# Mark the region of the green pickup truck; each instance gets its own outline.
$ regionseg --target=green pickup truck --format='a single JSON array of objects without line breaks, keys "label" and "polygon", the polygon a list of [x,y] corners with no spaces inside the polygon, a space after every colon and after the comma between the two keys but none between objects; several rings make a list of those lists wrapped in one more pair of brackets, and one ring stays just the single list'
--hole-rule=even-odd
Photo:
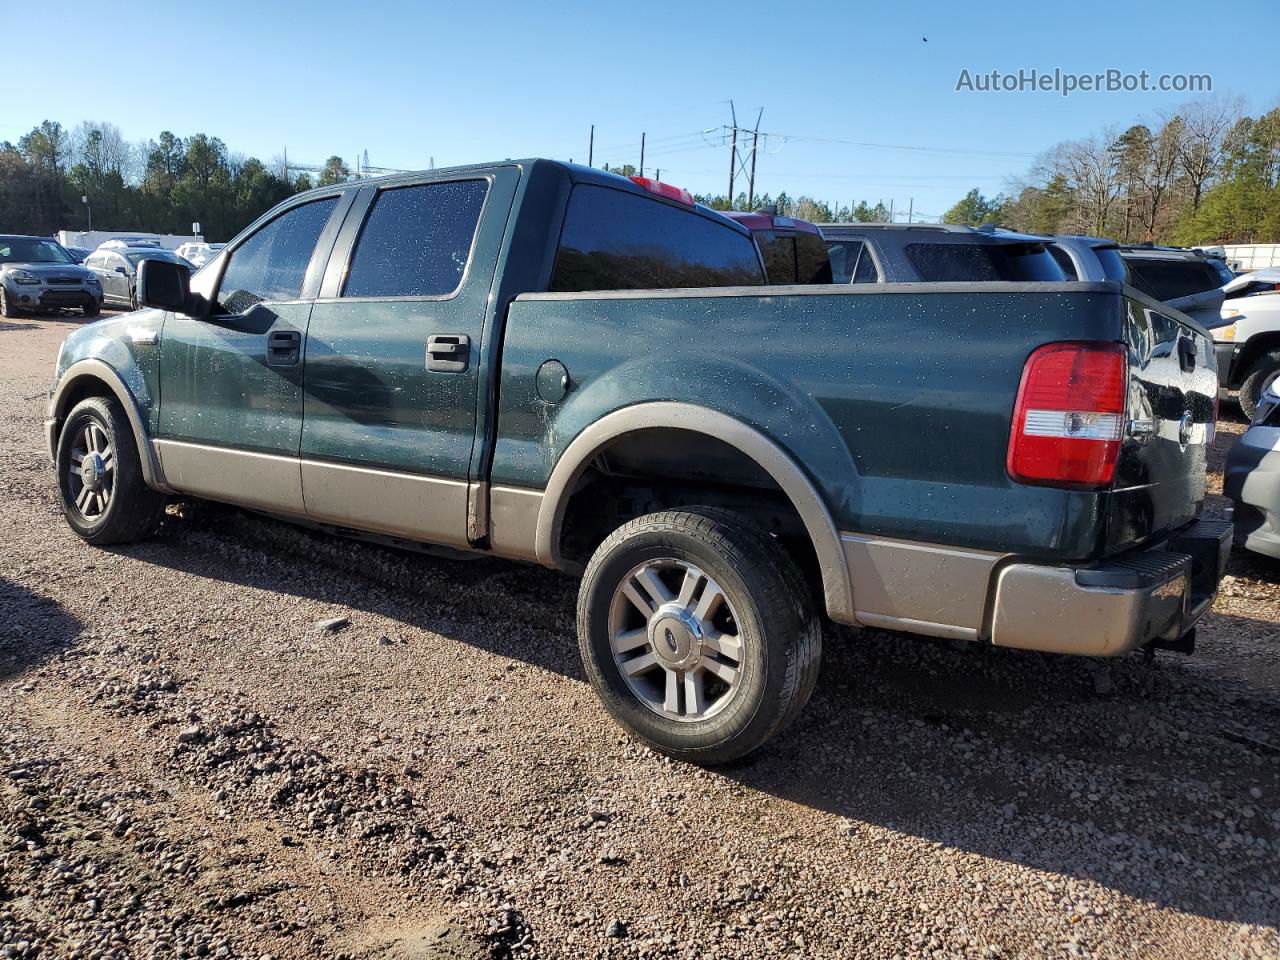
[{"label": "green pickup truck", "polygon": [[295,196],[261,217],[196,274],[163,262],[145,262],[138,285],[143,310],[83,327],[64,342],[51,391],[46,434],[67,521],[84,540],[105,545],[149,535],[169,497],[206,497],[354,535],[488,553],[579,574],[578,639],[587,674],[608,711],[637,738],[675,757],[720,763],[751,751],[800,713],[818,678],[823,615],[838,623],[1035,650],[1106,657],[1142,647],[1187,648],[1221,578],[1231,537],[1225,524],[1199,520],[1218,395],[1212,340],[1189,320],[1119,283],[1041,282],[765,286],[761,256],[745,228],[697,205],[680,189],[552,161],[527,159],[338,185]]}]

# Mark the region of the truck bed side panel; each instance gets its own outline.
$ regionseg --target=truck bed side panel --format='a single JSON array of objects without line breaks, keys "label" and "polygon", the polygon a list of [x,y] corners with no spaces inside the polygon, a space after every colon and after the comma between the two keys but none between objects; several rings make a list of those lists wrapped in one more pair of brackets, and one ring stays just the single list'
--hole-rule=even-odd
[{"label": "truck bed side panel", "polygon": [[[648,400],[679,400],[716,409],[753,426],[782,446],[810,475],[842,530],[1058,559],[1085,559],[1103,550],[1108,495],[1016,484],[1005,470],[1011,416],[1024,362],[1034,348],[1048,341],[1076,339],[1119,340],[1124,337],[1118,287],[1093,284],[986,284],[978,285],[894,285],[867,292],[833,287],[644,292],[523,296],[511,304],[506,326],[498,429],[492,483],[541,490],[565,447],[590,423],[612,410]],[[534,379],[541,364],[554,357],[568,368],[572,388],[565,401],[549,405],[538,398]]]}]

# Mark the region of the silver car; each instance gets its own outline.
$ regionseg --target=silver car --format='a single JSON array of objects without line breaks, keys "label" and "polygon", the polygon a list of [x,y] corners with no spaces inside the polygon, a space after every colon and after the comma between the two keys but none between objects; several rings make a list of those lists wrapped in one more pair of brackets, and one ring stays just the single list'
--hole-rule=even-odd
[{"label": "silver car", "polygon": [[136,294],[138,265],[144,260],[155,259],[181,264],[190,270],[194,269],[190,263],[173,252],[152,246],[129,246],[121,245],[109,247],[104,245],[94,252],[85,262],[85,266],[99,278],[105,303],[137,309],[138,305]]},{"label": "silver car", "polygon": [[102,304],[103,294],[97,277],[80,264],[59,244],[48,238],[18,235],[0,235],[0,316],[13,317],[24,311],[36,311],[78,308],[87,316],[98,315]]},{"label": "silver car", "polygon": [[1275,390],[1280,383],[1273,382],[1260,396],[1251,425],[1229,451],[1225,468],[1223,493],[1233,502],[1234,535],[1236,544],[1254,552],[1280,559],[1280,395]]}]

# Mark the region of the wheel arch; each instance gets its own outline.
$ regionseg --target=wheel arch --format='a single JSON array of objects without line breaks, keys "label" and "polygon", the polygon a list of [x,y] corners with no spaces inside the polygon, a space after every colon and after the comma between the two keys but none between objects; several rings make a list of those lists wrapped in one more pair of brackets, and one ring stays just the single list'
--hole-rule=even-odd
[{"label": "wheel arch", "polygon": [[1232,386],[1237,387],[1244,381],[1253,365],[1260,356],[1275,351],[1280,351],[1280,330],[1259,331],[1244,342],[1230,372]]},{"label": "wheel arch", "polygon": [[847,563],[836,524],[818,489],[787,452],[765,434],[735,418],[703,406],[672,401],[650,401],[621,408],[591,423],[577,435],[557,461],[541,499],[535,532],[535,554],[540,563],[562,569],[567,566],[561,552],[564,518],[579,479],[598,454],[620,437],[640,431],[667,428],[704,435],[726,443],[756,464],[772,478],[799,515],[819,564],[825,605],[829,616],[838,622],[855,623],[852,592]]},{"label": "wheel arch", "polygon": [[160,462],[140,413],[138,402],[117,371],[101,360],[85,359],[74,363],[63,373],[52,393],[49,409],[48,432],[51,455],[56,459],[57,443],[63,423],[74,405],[90,396],[111,397],[117,400],[125,411],[138,451],[144,479],[148,487],[164,492],[168,492]]}]

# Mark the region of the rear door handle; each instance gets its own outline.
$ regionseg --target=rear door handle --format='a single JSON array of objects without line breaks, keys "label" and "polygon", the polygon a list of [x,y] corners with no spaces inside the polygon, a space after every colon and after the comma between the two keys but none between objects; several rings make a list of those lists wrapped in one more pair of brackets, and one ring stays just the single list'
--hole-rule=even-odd
[{"label": "rear door handle", "polygon": [[470,348],[470,337],[465,335],[435,335],[428,338],[426,350],[426,370],[433,372],[463,372],[468,368]]},{"label": "rear door handle", "polygon": [[297,365],[300,360],[301,335],[299,331],[291,330],[270,331],[267,341],[267,365],[284,366]]},{"label": "rear door handle", "polygon": [[1180,366],[1183,372],[1190,372],[1195,369],[1197,353],[1196,345],[1193,340],[1186,338],[1179,339],[1178,351],[1179,355]]}]

